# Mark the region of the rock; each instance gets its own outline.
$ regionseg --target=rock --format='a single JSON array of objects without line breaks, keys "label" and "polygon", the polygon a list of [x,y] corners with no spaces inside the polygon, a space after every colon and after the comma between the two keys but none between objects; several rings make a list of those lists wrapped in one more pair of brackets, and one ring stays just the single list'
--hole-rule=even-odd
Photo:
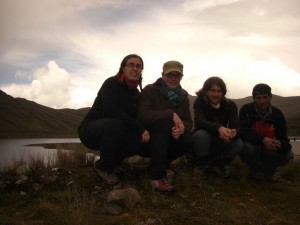
[{"label": "rock", "polygon": [[114,203],[126,208],[129,209],[133,208],[136,204],[137,203],[141,200],[141,196],[140,195],[135,189],[131,188],[127,188],[125,189],[114,190],[110,192],[109,193],[107,199],[107,203]]}]

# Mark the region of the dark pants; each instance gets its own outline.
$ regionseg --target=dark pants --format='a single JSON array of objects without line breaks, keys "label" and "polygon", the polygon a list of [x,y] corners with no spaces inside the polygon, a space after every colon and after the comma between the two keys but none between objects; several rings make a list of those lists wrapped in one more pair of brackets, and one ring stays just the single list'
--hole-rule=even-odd
[{"label": "dark pants", "polygon": [[226,142],[218,136],[214,136],[205,130],[198,130],[193,133],[194,144],[193,147],[193,151],[195,158],[195,162],[196,166],[205,167],[209,165],[210,163],[216,166],[223,166],[228,164],[241,152],[243,147],[243,141],[239,138],[229,141],[231,142]]},{"label": "dark pants", "polygon": [[157,122],[153,125],[148,128],[150,135],[149,153],[150,155],[151,161],[149,169],[150,178],[154,180],[161,179],[165,178],[166,176],[167,165],[172,161],[185,154],[189,152],[192,145],[192,136],[188,133],[181,135],[179,139],[173,139],[172,134],[173,121],[165,119]]},{"label": "dark pants", "polygon": [[242,161],[246,162],[250,169],[254,172],[259,171],[264,172],[265,176],[267,177],[271,177],[274,173],[277,168],[277,167],[282,166],[288,163],[290,159],[294,158],[292,151],[284,152],[285,153],[279,152],[268,151],[264,146],[258,146],[251,144],[253,143],[246,142],[245,141],[243,150],[241,154],[240,154]]},{"label": "dark pants", "polygon": [[104,118],[84,123],[79,127],[78,131],[79,137],[81,141],[84,145],[90,149],[100,151],[100,163],[97,163],[97,167],[102,170],[109,172],[112,172],[117,165],[119,165],[124,158],[134,155],[139,154],[144,146],[141,141],[141,135],[136,131],[125,126],[123,122],[119,120],[111,118]]}]

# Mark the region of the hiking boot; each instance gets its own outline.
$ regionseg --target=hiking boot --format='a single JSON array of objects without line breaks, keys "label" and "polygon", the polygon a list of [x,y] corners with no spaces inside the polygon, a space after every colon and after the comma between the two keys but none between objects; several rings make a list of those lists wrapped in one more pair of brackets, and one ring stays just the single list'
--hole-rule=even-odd
[{"label": "hiking boot", "polygon": [[94,163],[95,168],[98,175],[102,178],[105,183],[110,185],[114,185],[118,183],[119,183],[119,179],[117,175],[116,174],[116,170],[115,168],[114,172],[108,172],[101,169],[101,163],[100,156],[95,156]]},{"label": "hiking boot", "polygon": [[96,169],[96,170],[98,174],[103,180],[106,184],[113,185],[117,184],[118,182],[119,184],[119,179],[117,175],[111,172],[104,171],[102,170]]},{"label": "hiking boot", "polygon": [[173,194],[175,191],[175,187],[169,184],[168,180],[165,177],[164,179],[154,180],[152,180],[150,181],[152,186],[155,191],[157,191],[162,194]]}]

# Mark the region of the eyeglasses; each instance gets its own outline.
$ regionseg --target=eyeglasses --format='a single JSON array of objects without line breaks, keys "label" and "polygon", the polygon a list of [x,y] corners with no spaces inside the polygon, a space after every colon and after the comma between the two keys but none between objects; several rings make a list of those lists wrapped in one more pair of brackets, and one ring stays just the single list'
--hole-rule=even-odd
[{"label": "eyeglasses", "polygon": [[131,69],[135,69],[134,68],[138,69],[142,69],[143,67],[143,65],[141,64],[140,64],[129,63],[125,65]]},{"label": "eyeglasses", "polygon": [[164,75],[168,78],[173,78],[180,79],[183,75],[181,73],[177,72],[171,72]]}]

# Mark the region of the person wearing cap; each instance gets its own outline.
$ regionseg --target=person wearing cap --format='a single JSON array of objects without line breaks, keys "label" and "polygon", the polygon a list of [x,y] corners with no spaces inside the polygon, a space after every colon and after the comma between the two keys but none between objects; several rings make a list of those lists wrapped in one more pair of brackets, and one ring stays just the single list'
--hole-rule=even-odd
[{"label": "person wearing cap", "polygon": [[238,136],[238,110],[235,103],[225,97],[227,90],[226,85],[222,79],[218,77],[209,77],[204,83],[202,88],[196,93],[197,97],[194,102],[193,109],[194,107],[194,126],[193,137],[194,141],[193,152],[195,167],[194,174],[200,178],[206,177],[207,173],[211,169],[219,175],[225,178],[229,177],[232,171],[230,165],[231,161],[239,154],[244,144]]},{"label": "person wearing cap", "polygon": [[140,153],[150,138],[149,133],[138,119],[138,97],[140,93],[138,86],[141,90],[142,73],[144,66],[142,58],[135,54],[131,54],[124,57],[120,65],[119,71],[114,75],[106,79],[103,83],[97,95],[91,108],[85,116],[78,129],[78,135],[83,145],[90,149],[100,151],[100,159],[95,162],[96,171],[106,184],[115,185],[120,181],[116,170],[120,165],[123,159]]},{"label": "person wearing cap", "polygon": [[271,104],[272,95],[270,86],[264,83],[260,83],[255,85],[252,92],[253,101],[242,106],[239,113],[239,118],[241,126],[241,137],[244,142],[244,147],[240,157],[248,166],[250,168],[251,174],[255,179],[265,179],[271,181],[287,181],[279,174],[278,167],[285,165],[293,159],[293,154],[291,150],[291,146],[290,141],[287,135],[287,130],[285,118],[281,110]]},{"label": "person wearing cap", "polygon": [[141,92],[139,104],[139,118],[149,132],[151,137],[149,143],[149,152],[151,160],[149,167],[149,171],[152,187],[157,191],[163,194],[174,194],[175,188],[171,183],[171,176],[167,176],[167,170],[172,173],[173,165],[171,162],[183,155],[189,152],[192,145],[192,140],[190,132],[192,128],[193,124],[189,106],[188,92],[183,89],[180,84],[183,76],[183,65],[177,61],[169,61],[163,64],[162,76],[154,83],[146,86]]}]

